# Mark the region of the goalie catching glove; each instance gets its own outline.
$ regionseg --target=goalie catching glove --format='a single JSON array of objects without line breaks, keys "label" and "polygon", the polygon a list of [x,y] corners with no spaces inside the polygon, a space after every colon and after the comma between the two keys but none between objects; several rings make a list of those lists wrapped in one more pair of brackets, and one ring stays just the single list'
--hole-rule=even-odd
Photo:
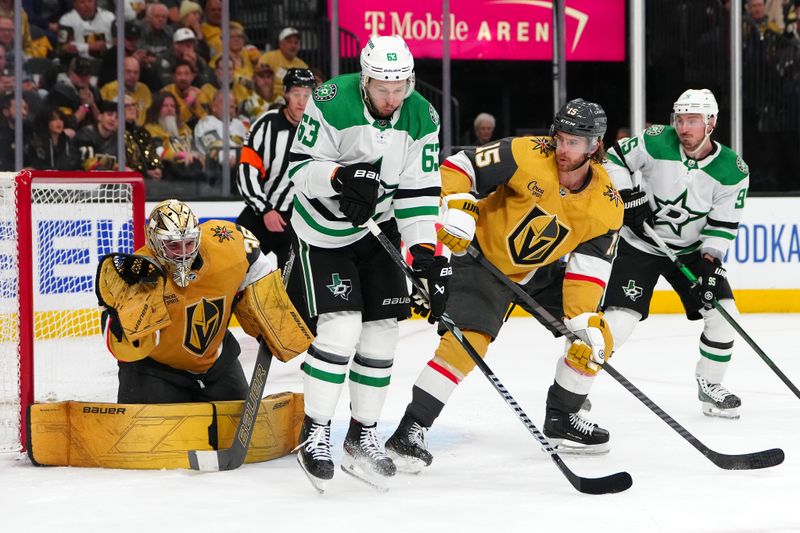
[{"label": "goalie catching glove", "polygon": [[111,253],[101,257],[98,267],[95,288],[99,304],[103,307],[101,315],[101,328],[108,339],[109,345],[115,357],[126,362],[145,358],[156,345],[158,331],[170,325],[171,321],[163,299],[166,280],[166,275],[162,267],[150,256],[116,253]]},{"label": "goalie catching glove", "polygon": [[418,244],[411,247],[410,251],[413,257],[412,269],[428,293],[429,299],[427,299],[414,287],[411,297],[413,310],[423,317],[427,317],[429,323],[434,324],[444,312],[448,294],[447,289],[448,281],[452,274],[452,269],[447,258],[442,256],[434,256],[434,251],[427,246]]},{"label": "goalie catching glove", "polygon": [[440,242],[449,248],[453,254],[459,256],[465,254],[467,249],[474,237],[476,225],[479,215],[479,211],[475,197],[468,193],[451,194],[444,197],[445,210],[441,220],[441,226],[436,233]]},{"label": "goalie catching glove", "polygon": [[583,313],[573,318],[564,320],[565,325],[580,339],[572,342],[567,348],[566,359],[569,366],[581,373],[587,375],[595,375],[599,370],[601,365],[610,358],[613,350],[613,338],[608,323],[604,318],[602,313]]}]

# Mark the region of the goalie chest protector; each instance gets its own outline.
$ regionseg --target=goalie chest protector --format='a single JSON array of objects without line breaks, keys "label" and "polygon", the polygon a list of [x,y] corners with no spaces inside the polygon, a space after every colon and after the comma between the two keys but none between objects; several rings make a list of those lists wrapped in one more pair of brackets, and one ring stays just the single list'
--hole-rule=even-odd
[{"label": "goalie chest protector", "polygon": [[[217,220],[210,220],[200,224],[201,234],[200,251],[191,271],[197,276],[184,288],[174,283],[168,274],[164,295],[164,300],[172,322],[170,326],[161,330],[159,343],[149,358],[172,367],[197,373],[205,373],[215,362],[230,320],[234,299],[239,290],[249,268],[260,252],[258,240],[247,230],[243,231],[232,222]],[[149,248],[143,247],[136,251],[137,254],[153,256]]]}]

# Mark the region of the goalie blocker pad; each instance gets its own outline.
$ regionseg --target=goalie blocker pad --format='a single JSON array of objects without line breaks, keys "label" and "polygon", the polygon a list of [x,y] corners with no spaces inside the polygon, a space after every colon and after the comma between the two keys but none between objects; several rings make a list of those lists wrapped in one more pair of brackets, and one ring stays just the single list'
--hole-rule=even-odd
[{"label": "goalie blocker pad", "polygon": [[281,280],[280,270],[275,270],[266,276],[247,286],[241,299],[234,308],[234,313],[243,330],[251,337],[264,339],[275,357],[284,362],[288,361],[307,350],[314,337],[290,300]]},{"label": "goalie blocker pad", "polygon": [[[225,449],[231,447],[242,410],[243,401],[165,404],[122,404],[67,401],[69,402],[34,404],[28,407],[27,437],[29,459],[36,466],[65,466],[133,469],[189,469],[188,451]],[[268,396],[261,401],[245,463],[262,462],[288,455],[296,445],[304,414],[303,394],[284,392]]]}]

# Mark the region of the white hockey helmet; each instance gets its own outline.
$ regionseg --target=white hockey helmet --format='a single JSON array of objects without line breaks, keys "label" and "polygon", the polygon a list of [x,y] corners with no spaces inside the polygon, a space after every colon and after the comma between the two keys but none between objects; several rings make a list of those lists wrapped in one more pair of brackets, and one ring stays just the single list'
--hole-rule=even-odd
[{"label": "white hockey helmet", "polygon": [[390,36],[374,36],[370,38],[360,55],[361,73],[361,84],[362,96],[367,100],[366,84],[370,78],[383,81],[394,81],[407,80],[405,99],[413,93],[415,84],[414,65],[414,59],[405,41],[398,35]]},{"label": "white hockey helmet", "polygon": [[163,264],[172,275],[173,279],[179,286],[184,287],[194,278],[191,272],[191,267],[199,252],[201,232],[197,218],[186,203],[173,199],[160,202],[151,212],[145,230],[146,242],[148,247],[159,261]]},{"label": "white hockey helmet", "polygon": [[678,99],[673,104],[673,115],[684,114],[702,114],[707,125],[711,117],[717,117],[719,113],[719,108],[713,93],[707,89],[688,89],[680,95]]}]

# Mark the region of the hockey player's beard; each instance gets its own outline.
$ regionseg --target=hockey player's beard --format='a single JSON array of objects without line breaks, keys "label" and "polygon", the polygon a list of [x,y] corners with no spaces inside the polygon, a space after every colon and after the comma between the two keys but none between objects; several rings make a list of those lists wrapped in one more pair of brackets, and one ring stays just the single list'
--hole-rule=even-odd
[{"label": "hockey player's beard", "polygon": [[172,137],[179,137],[179,130],[177,124],[177,119],[175,115],[168,115],[159,117],[159,125]]}]

